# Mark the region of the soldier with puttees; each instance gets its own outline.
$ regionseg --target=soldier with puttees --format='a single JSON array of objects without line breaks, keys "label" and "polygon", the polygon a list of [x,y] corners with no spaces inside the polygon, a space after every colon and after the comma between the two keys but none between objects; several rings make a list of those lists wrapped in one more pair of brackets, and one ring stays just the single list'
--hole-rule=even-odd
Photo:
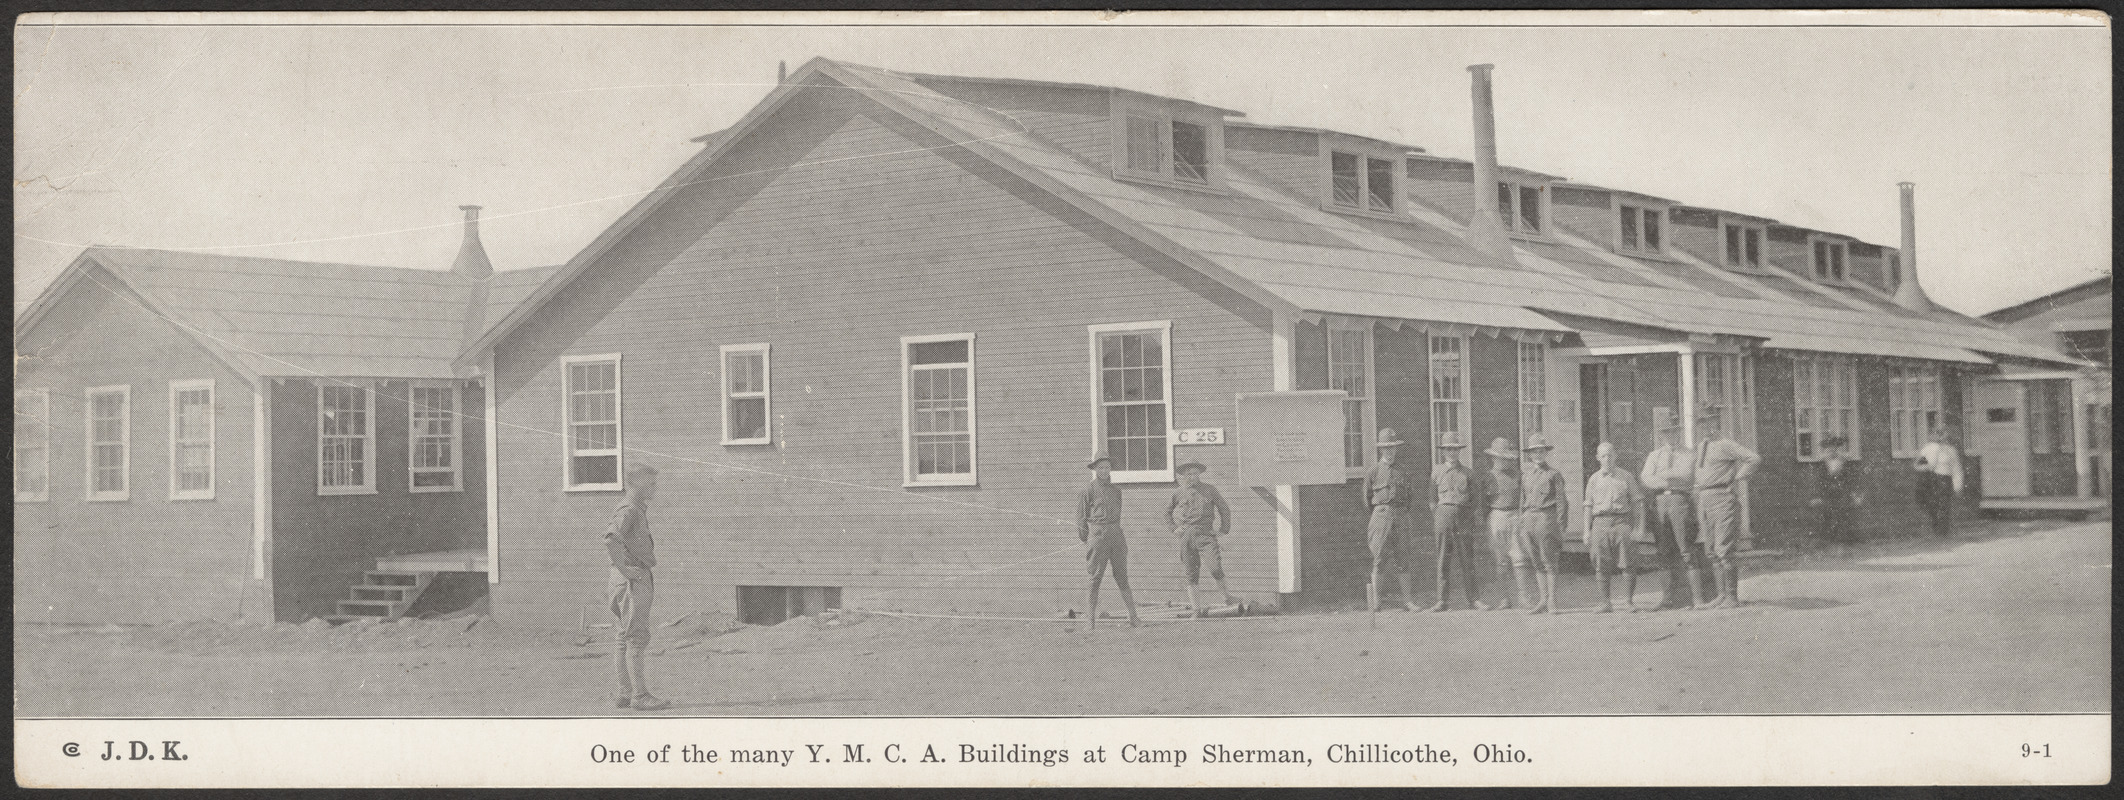
[{"label": "soldier with puttees", "polygon": [[1491,468],[1482,478],[1480,489],[1483,506],[1487,511],[1487,533],[1501,598],[1494,609],[1514,609],[1514,589],[1521,604],[1531,607],[1535,603],[1528,595],[1529,584],[1533,582],[1533,569],[1517,538],[1517,522],[1520,498],[1519,456],[1506,438],[1498,437],[1483,454],[1490,458]]},{"label": "soldier with puttees", "polygon": [[1641,610],[1635,604],[1636,575],[1631,566],[1635,532],[1643,528],[1644,509],[1643,496],[1634,477],[1616,465],[1617,451],[1613,443],[1602,441],[1595,450],[1600,468],[1588,477],[1584,495],[1586,527],[1585,537],[1601,597],[1597,613],[1611,613],[1614,609],[1611,596],[1612,575],[1618,571],[1624,576],[1625,590],[1624,606],[1633,613]]},{"label": "soldier with puttees", "polygon": [[1522,449],[1524,466],[1521,478],[1521,493],[1518,537],[1520,545],[1535,569],[1540,597],[1527,613],[1555,613],[1555,576],[1561,545],[1561,533],[1568,523],[1568,501],[1564,476],[1546,464],[1546,458],[1552,447],[1541,434],[1532,434]]},{"label": "soldier with puttees", "polygon": [[1368,601],[1369,610],[1378,611],[1381,580],[1391,562],[1397,577],[1404,605],[1410,611],[1419,610],[1413,600],[1413,584],[1408,562],[1409,525],[1406,516],[1416,495],[1413,475],[1404,467],[1397,464],[1398,447],[1403,443],[1392,428],[1382,428],[1377,436],[1378,460],[1364,475],[1361,494],[1369,510],[1367,541],[1372,556],[1371,591]]},{"label": "soldier with puttees", "polygon": [[1701,572],[1704,565],[1704,555],[1698,543],[1695,514],[1692,497],[1695,473],[1693,456],[1680,440],[1682,427],[1678,416],[1671,409],[1657,409],[1656,422],[1658,447],[1649,454],[1640,472],[1640,477],[1653,502],[1651,526],[1660,557],[1668,571],[1668,580],[1656,610],[1691,609],[1708,606],[1709,601],[1704,595]]},{"label": "soldier with puttees", "polygon": [[1718,598],[1712,605],[1716,608],[1731,608],[1740,606],[1737,587],[1739,575],[1736,557],[1740,533],[1740,507],[1737,484],[1747,480],[1760,466],[1762,459],[1758,454],[1721,434],[1719,409],[1707,407],[1698,411],[1697,422],[1698,441],[1694,466],[1697,504],[1704,546],[1708,553],[1718,587]]},{"label": "soldier with puttees", "polygon": [[1206,568],[1228,605],[1239,602],[1227,588],[1221,562],[1220,536],[1229,533],[1231,522],[1231,509],[1215,486],[1202,481],[1200,476],[1208,468],[1197,462],[1187,462],[1176,467],[1178,486],[1165,509],[1165,519],[1181,544],[1181,555],[1187,583],[1188,602],[1196,617],[1204,616],[1204,610],[1197,600],[1197,588],[1202,571]]},{"label": "soldier with puttees", "polygon": [[625,497],[615,509],[602,538],[610,561],[609,606],[616,619],[616,669],[618,686],[617,707],[648,711],[668,708],[670,703],[649,693],[645,679],[645,662],[651,634],[650,617],[654,592],[653,568],[656,562],[647,513],[657,491],[658,469],[642,463],[625,472]]},{"label": "soldier with puttees", "polygon": [[1473,496],[1473,482],[1469,471],[1460,459],[1464,445],[1456,432],[1445,432],[1437,445],[1444,462],[1433,470],[1433,528],[1437,543],[1436,574],[1437,599],[1428,611],[1447,612],[1451,584],[1449,567],[1457,566],[1463,580],[1463,592],[1472,610],[1488,610],[1489,606],[1479,600],[1479,589],[1471,551],[1474,544],[1474,536],[1469,524],[1469,513]]},{"label": "soldier with puttees", "polygon": [[1105,572],[1111,566],[1115,583],[1126,606],[1130,627],[1141,625],[1127,576],[1127,546],[1121,526],[1122,494],[1112,483],[1110,475],[1112,460],[1103,451],[1096,454],[1087,466],[1095,472],[1095,478],[1079,494],[1076,512],[1076,523],[1081,541],[1087,545],[1086,553],[1089,582],[1087,599],[1088,627],[1096,629],[1098,597]]}]

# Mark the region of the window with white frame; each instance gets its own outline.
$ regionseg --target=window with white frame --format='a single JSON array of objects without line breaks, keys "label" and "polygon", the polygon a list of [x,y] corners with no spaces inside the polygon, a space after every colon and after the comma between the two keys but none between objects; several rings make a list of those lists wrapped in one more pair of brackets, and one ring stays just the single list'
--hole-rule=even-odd
[{"label": "window with white frame", "polygon": [[1350,396],[1344,400],[1344,441],[1345,465],[1355,474],[1360,474],[1370,461],[1375,409],[1372,400],[1373,350],[1371,325],[1367,323],[1355,323],[1345,326],[1329,326],[1329,388],[1344,391]]},{"label": "window with white frame", "polygon": [[93,501],[120,501],[129,499],[130,420],[130,386],[108,386],[91,388],[86,391],[87,453],[86,499]]},{"label": "window with white frame", "polygon": [[1794,387],[1797,457],[1804,462],[1822,458],[1821,442],[1833,436],[1846,438],[1845,454],[1851,458],[1860,458],[1862,450],[1856,410],[1857,384],[1857,367],[1852,359],[1826,356],[1802,356],[1794,359]]},{"label": "window with white frame", "polygon": [[1171,405],[1170,366],[1170,321],[1089,326],[1097,446],[1113,458],[1112,480],[1132,482],[1160,482],[1172,480],[1171,441],[1168,431]]},{"label": "window with white frame", "polygon": [[319,475],[318,488],[320,495],[375,493],[374,472],[375,457],[373,393],[367,385],[352,385],[344,383],[325,383],[319,385]]},{"label": "window with white frame", "polygon": [[620,356],[616,354],[563,357],[565,374],[564,405],[565,489],[573,491],[613,491],[622,489],[621,470],[622,437]]},{"label": "window with white frame", "polygon": [[1396,209],[1395,160],[1356,152],[1330,151],[1329,165],[1332,206],[1345,209],[1362,209],[1375,212],[1390,213]]},{"label": "window with white frame", "polygon": [[1541,234],[1544,229],[1545,210],[1543,206],[1543,193],[1540,186],[1501,181],[1498,185],[1498,203],[1501,220],[1507,231],[1525,234]]},{"label": "window with white frame", "polygon": [[1846,280],[1846,265],[1847,245],[1842,242],[1817,239],[1812,242],[1812,271],[1816,280],[1842,282]]},{"label": "window with white frame", "polygon": [[1764,227],[1727,222],[1722,225],[1722,245],[1725,266],[1737,269],[1762,270],[1762,255],[1765,232]]},{"label": "window with white frame", "polygon": [[175,500],[206,500],[215,498],[215,398],[214,383],[211,379],[172,381],[169,386],[170,432],[170,499]]},{"label": "window with white frame", "polygon": [[723,385],[723,445],[772,444],[770,348],[767,343],[724,345],[720,348],[724,374]]},{"label": "window with white frame", "polygon": [[1928,440],[1930,431],[1940,424],[1943,411],[1938,368],[1929,365],[1907,364],[1892,367],[1889,379],[1891,439],[1891,456],[1895,458],[1916,458]]},{"label": "window with white frame", "polygon": [[1725,435],[1744,446],[1753,448],[1756,443],[1754,384],[1754,359],[1746,354],[1698,352],[1694,354],[1696,390],[1696,401],[1700,407],[1708,407],[1719,411],[1720,427]]},{"label": "window with white frame", "polygon": [[409,491],[418,493],[461,491],[461,434],[459,418],[462,396],[460,387],[454,384],[416,384],[410,388],[408,397],[409,413]]},{"label": "window with white frame", "polygon": [[902,337],[905,416],[905,482],[909,485],[971,485],[977,483],[973,334]]},{"label": "window with white frame", "polygon": [[1459,434],[1465,444],[1469,429],[1468,385],[1467,364],[1468,338],[1464,336],[1429,335],[1429,373],[1431,408],[1431,424],[1434,449],[1433,463],[1444,463],[1445,452],[1434,447],[1449,432]]},{"label": "window with white frame", "polygon": [[1182,118],[1165,111],[1146,108],[1129,108],[1120,116],[1121,174],[1187,184],[1210,185],[1216,157],[1216,130],[1207,120]]},{"label": "window with white frame", "polygon": [[14,493],[16,502],[45,502],[49,497],[50,400],[48,389],[18,389],[15,393],[15,414],[13,431]]},{"label": "window with white frame", "polygon": [[1663,253],[1663,209],[1620,204],[1618,245],[1621,249],[1653,253]]},{"label": "window with white frame", "polygon": [[1520,342],[1517,347],[1518,355],[1519,439],[1525,443],[1533,434],[1544,433],[1547,396],[1547,379],[1546,346],[1541,343]]}]

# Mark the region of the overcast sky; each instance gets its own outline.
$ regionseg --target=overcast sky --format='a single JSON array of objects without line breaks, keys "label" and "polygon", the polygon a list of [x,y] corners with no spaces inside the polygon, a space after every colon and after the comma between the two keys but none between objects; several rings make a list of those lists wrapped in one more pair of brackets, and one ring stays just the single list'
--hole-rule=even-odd
[{"label": "overcast sky", "polygon": [[1921,280],[1937,302],[1978,314],[2104,274],[2110,263],[2110,35],[2102,20],[2029,14],[1573,14],[1577,26],[1536,25],[1527,15],[1357,15],[1331,18],[1354,27],[1267,25],[1301,18],[1239,17],[1246,27],[1181,26],[1208,18],[1128,16],[1113,24],[1089,15],[896,15],[897,26],[828,26],[787,15],[749,20],[815,24],[729,25],[740,17],[627,17],[660,25],[606,26],[524,24],[568,18],[451,16],[363,16],[359,26],[201,24],[235,19],[187,14],[188,25],[114,26],[95,16],[29,17],[15,29],[15,287],[18,310],[88,243],[442,269],[452,262],[461,203],[485,205],[484,244],[499,269],[563,263],[700,147],[688,139],[732,124],[772,88],[777,64],[822,56],[900,70],[1115,85],[1244,111],[1252,121],[1336,129],[1418,145],[1447,157],[1471,154],[1467,64],[1494,63],[1500,160],[1510,165],[1898,245],[1898,180],[1916,182]]}]

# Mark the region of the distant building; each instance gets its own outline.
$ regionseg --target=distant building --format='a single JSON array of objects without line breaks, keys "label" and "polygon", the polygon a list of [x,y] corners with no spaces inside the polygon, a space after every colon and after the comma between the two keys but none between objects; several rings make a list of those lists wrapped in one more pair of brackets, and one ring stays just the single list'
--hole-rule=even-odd
[{"label": "distant building", "polygon": [[2105,276],[1984,315],[1985,319],[2002,326],[2032,345],[2050,347],[2087,363],[2076,369],[2045,363],[2007,364],[1999,374],[1977,384],[1978,413],[1970,449],[1983,460],[1985,505],[1992,508],[2085,510],[2106,504],[2112,475],[2111,329],[2113,276]]},{"label": "distant building", "polygon": [[[459,416],[485,404],[484,381],[455,376],[450,361],[490,321],[500,318],[553,269],[493,272],[479,241],[469,208],[464,246],[451,272],[97,247],[78,256],[15,322],[14,614],[19,621],[143,623],[207,617],[293,620],[347,613],[388,615],[392,601],[356,602],[349,589],[380,568],[478,572],[484,568],[485,433]],[[457,551],[440,564],[384,558]],[[372,599],[404,594],[382,589]]]}]

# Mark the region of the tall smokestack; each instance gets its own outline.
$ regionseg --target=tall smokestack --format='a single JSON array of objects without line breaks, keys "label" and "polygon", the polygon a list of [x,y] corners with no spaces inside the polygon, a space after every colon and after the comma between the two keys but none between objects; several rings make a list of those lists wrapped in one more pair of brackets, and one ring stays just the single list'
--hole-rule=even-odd
[{"label": "tall smokestack", "polygon": [[461,247],[451,271],[473,280],[483,280],[493,273],[492,265],[485,252],[479,236],[478,217],[481,206],[473,205],[459,206],[464,211],[463,236]]},{"label": "tall smokestack", "polygon": [[1901,200],[1901,242],[1900,257],[1901,269],[1900,282],[1893,299],[1899,306],[1916,311],[1930,311],[1937,308],[1920,286],[1917,271],[1914,211],[1914,183],[1903,182],[1899,184]]},{"label": "tall smokestack", "polygon": [[1501,221],[1497,194],[1498,172],[1490,74],[1493,64],[1470,65],[1475,152],[1472,189],[1477,206],[1466,233],[1469,244],[1478,251],[1505,261],[1516,261],[1511,245]]}]

